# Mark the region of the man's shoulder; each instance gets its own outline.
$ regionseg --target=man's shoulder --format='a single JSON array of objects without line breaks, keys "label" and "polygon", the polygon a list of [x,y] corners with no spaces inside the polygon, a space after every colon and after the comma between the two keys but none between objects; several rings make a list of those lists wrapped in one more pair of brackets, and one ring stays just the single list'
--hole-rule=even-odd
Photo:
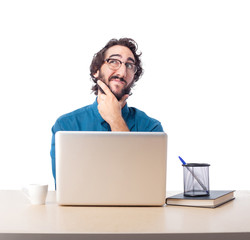
[{"label": "man's shoulder", "polygon": [[62,115],[58,118],[52,128],[52,130],[54,133],[58,131],[87,131],[92,129],[93,127],[93,122],[98,118],[98,114],[97,112],[98,110],[96,106],[96,102],[94,102],[94,103],[77,109],[71,112]]},{"label": "man's shoulder", "polygon": [[134,107],[129,107],[129,111],[132,116],[134,117],[135,125],[137,126],[137,130],[140,131],[157,131],[162,132],[163,130],[162,126],[160,121],[154,118],[149,116],[143,111]]},{"label": "man's shoulder", "polygon": [[129,107],[130,114],[131,112],[135,117],[135,118],[148,120],[154,122],[159,122],[158,120],[149,116],[143,111],[137,108],[133,107]]},{"label": "man's shoulder", "polygon": [[57,120],[58,121],[66,121],[64,120],[75,118],[86,115],[87,113],[88,115],[91,110],[92,112],[92,103],[91,105],[87,105],[83,107],[77,109],[65,114],[61,115]]}]

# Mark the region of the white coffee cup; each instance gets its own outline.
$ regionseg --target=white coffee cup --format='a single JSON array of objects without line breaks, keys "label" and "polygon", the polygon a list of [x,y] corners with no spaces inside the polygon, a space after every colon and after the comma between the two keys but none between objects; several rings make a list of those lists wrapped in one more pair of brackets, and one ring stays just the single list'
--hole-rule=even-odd
[{"label": "white coffee cup", "polygon": [[22,190],[26,197],[30,200],[31,204],[38,205],[46,204],[45,203],[46,199],[48,190],[48,185],[40,184],[31,184],[24,188]]}]

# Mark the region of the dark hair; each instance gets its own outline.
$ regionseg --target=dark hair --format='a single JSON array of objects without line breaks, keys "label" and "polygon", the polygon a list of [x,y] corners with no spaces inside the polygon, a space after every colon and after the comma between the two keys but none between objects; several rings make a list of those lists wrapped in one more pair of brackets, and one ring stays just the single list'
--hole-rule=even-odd
[{"label": "dark hair", "polygon": [[137,44],[133,39],[129,38],[121,38],[119,39],[111,39],[105,46],[105,47],[95,54],[93,58],[92,62],[90,66],[90,74],[91,78],[95,84],[95,85],[92,86],[92,90],[97,96],[98,92],[97,80],[94,76],[94,75],[101,67],[104,62],[105,58],[105,52],[111,47],[117,45],[119,45],[127,47],[131,50],[135,58],[135,64],[137,68],[137,72],[135,73],[132,86],[134,86],[134,83],[137,82],[143,73],[143,70],[141,65],[141,61],[140,59],[141,53],[137,53]]}]

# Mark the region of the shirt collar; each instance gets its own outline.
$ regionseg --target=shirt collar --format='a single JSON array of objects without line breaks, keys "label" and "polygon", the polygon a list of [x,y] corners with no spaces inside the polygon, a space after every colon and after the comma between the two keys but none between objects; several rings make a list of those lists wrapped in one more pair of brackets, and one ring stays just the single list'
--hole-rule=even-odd
[{"label": "shirt collar", "polygon": [[100,114],[98,110],[98,106],[97,97],[92,105],[92,108],[97,118],[101,123],[105,122],[105,121]]},{"label": "shirt collar", "polygon": [[124,120],[126,120],[127,117],[129,113],[129,109],[127,103],[126,103],[124,107],[122,109],[122,115]]}]

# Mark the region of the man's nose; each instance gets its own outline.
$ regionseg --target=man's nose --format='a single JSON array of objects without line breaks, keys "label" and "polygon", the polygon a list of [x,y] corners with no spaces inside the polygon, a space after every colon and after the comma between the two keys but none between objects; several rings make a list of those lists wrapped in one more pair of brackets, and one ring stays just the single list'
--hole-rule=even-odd
[{"label": "man's nose", "polygon": [[122,63],[119,69],[116,70],[116,74],[120,76],[119,77],[125,78],[127,74],[127,71],[126,67],[124,63]]}]

